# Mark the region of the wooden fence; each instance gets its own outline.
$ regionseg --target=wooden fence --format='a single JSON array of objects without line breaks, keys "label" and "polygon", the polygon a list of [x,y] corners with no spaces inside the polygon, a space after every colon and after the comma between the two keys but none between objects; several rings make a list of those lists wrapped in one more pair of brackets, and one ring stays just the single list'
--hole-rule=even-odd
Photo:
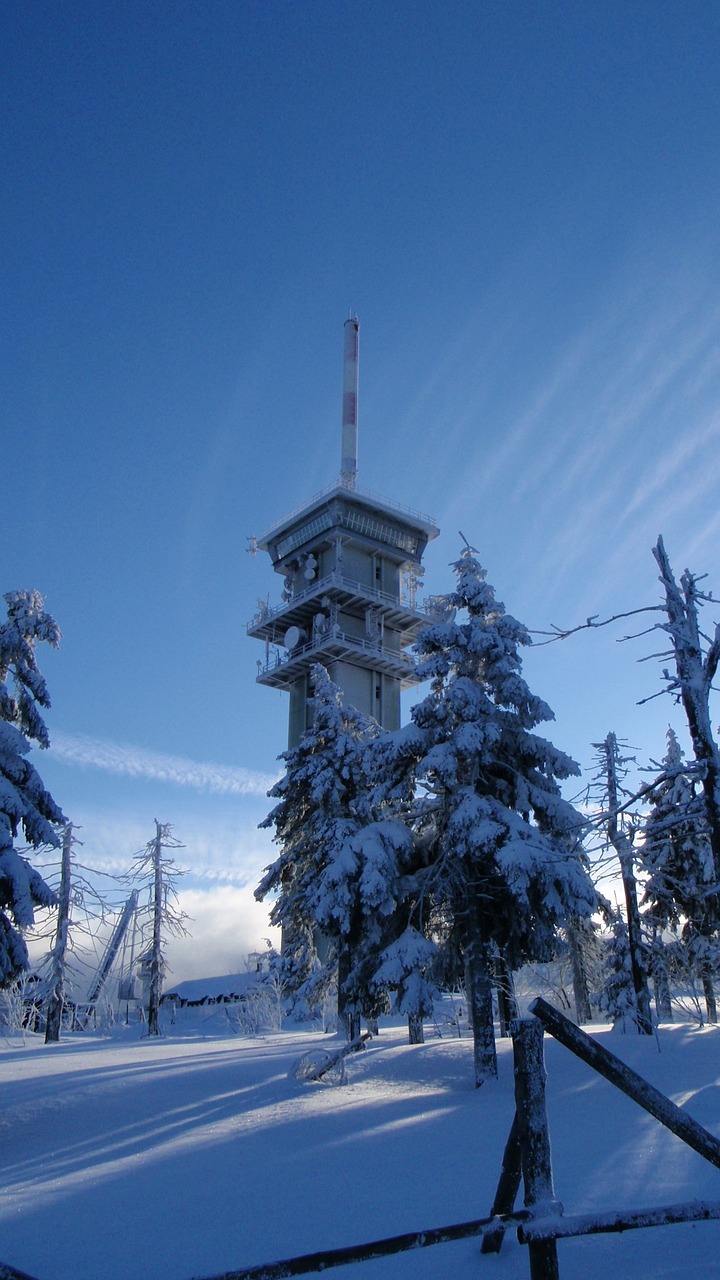
[{"label": "wooden fence", "polygon": [[[482,1237],[481,1254],[500,1251],[506,1230],[516,1228],[519,1241],[527,1246],[531,1280],[559,1280],[557,1239],[720,1218],[720,1202],[677,1203],[636,1211],[619,1211],[567,1216],[555,1196],[546,1105],[543,1039],[545,1030],[653,1116],[716,1167],[720,1169],[720,1141],[626,1065],[540,997],[530,1006],[531,1017],[517,1021],[513,1028],[515,1091],[515,1114],[502,1159],[500,1176],[490,1217],[391,1237],[365,1244],[324,1251],[225,1273],[207,1280],[279,1280],[470,1237]],[[12,1267],[0,1264],[0,1280],[36,1280]],[[524,1188],[524,1209],[514,1207],[522,1181]]]},{"label": "wooden fence", "polygon": [[[531,1016],[514,1023],[513,1038],[516,1111],[502,1159],[500,1176],[490,1218],[401,1235],[365,1244],[321,1252],[226,1273],[208,1280],[279,1280],[472,1236],[482,1237],[481,1254],[499,1252],[506,1230],[516,1228],[519,1241],[528,1247],[531,1280],[559,1280],[557,1240],[575,1236],[622,1231],[683,1222],[720,1219],[720,1202],[696,1202],[673,1204],[636,1211],[620,1211],[568,1216],[555,1196],[546,1105],[543,1039],[545,1030],[662,1123],[714,1165],[720,1169],[720,1141],[626,1065],[540,997],[530,1007]],[[515,1206],[521,1182],[524,1186],[524,1209]]]}]

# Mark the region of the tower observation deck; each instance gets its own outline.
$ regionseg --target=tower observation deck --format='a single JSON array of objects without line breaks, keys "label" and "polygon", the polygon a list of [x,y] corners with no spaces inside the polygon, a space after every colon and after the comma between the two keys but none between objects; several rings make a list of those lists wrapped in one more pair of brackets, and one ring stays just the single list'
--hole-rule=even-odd
[{"label": "tower observation deck", "polygon": [[433,519],[357,488],[357,319],[350,319],[345,325],[345,369],[343,403],[342,479],[276,524],[257,540],[257,547],[269,553],[274,570],[283,576],[282,602],[277,607],[263,606],[247,628],[248,635],[265,642],[265,659],[258,662],[258,683],[288,690],[290,697],[288,746],[296,745],[309,722],[310,669],[316,661],[323,664],[349,704],[374,717],[386,730],[400,727],[400,691],[417,682],[414,660],[409,648],[429,618],[416,601],[423,551],[439,531]]}]

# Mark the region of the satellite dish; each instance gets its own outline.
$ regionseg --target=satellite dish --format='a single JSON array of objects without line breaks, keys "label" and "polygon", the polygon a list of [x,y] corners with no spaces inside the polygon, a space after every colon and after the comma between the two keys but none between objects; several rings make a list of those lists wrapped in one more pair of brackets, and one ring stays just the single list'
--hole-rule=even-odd
[{"label": "satellite dish", "polygon": [[305,637],[305,633],[297,626],[293,625],[286,630],[283,642],[286,649],[291,650],[298,646]]}]

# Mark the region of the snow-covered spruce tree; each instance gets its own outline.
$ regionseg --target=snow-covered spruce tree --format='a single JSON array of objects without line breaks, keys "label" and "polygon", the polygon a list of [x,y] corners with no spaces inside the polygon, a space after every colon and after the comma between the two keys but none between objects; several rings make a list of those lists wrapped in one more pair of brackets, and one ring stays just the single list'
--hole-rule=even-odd
[{"label": "snow-covered spruce tree", "polygon": [[[345,985],[353,1006],[370,1021],[387,1008],[391,993],[393,1010],[408,1018],[409,1043],[423,1043],[423,1022],[432,1012],[436,988],[427,975],[438,949],[414,924],[416,899],[416,844],[410,828],[398,818],[387,816],[366,821],[320,879],[321,915],[339,928],[347,928],[354,920],[356,941],[352,967]],[[357,810],[362,817],[367,813],[364,794]]]},{"label": "snow-covered spruce tree", "polygon": [[313,720],[297,745],[281,755],[287,771],[268,794],[278,802],[260,827],[275,827],[274,841],[280,846],[280,856],[267,869],[254,895],[260,901],[270,894],[276,895],[270,914],[271,923],[283,927],[283,951],[295,949],[294,939],[303,938],[304,964],[311,985],[316,985],[317,958],[307,954],[307,943],[323,932],[326,965],[337,962],[338,1017],[349,1040],[355,1039],[358,1029],[357,993],[348,987],[362,933],[361,890],[362,857],[351,842],[361,831],[362,820],[358,812],[358,799],[364,787],[362,756],[364,745],[380,730],[375,721],[342,703],[342,694],[320,663],[312,667],[313,696],[310,700]]},{"label": "snow-covered spruce tree", "polygon": [[602,987],[599,993],[598,1002],[600,1009],[605,1012],[616,1026],[620,1024],[624,1031],[627,1021],[637,1025],[636,1003],[629,936],[627,926],[619,910],[610,917],[610,934],[608,938]]},{"label": "snow-covered spruce tree", "polygon": [[45,749],[49,744],[48,732],[39,710],[51,704],[46,684],[36,664],[35,646],[43,641],[57,648],[61,634],[53,618],[44,610],[42,596],[34,591],[15,591],[4,596],[8,609],[7,621],[0,627],[0,987],[5,986],[28,967],[28,953],[21,931],[33,923],[35,906],[52,906],[55,895],[29,861],[16,850],[14,842],[21,830],[27,845],[37,849],[44,845],[59,847],[60,837],[56,828],[67,821],[27,757],[33,744]]},{"label": "snow-covered spruce tree", "polygon": [[437,956],[437,946],[409,923],[402,932],[381,951],[378,964],[370,980],[370,990],[379,993],[389,990],[394,993],[394,1011],[407,1017],[410,1043],[424,1043],[423,1021],[433,1013],[437,988],[428,975]]},{"label": "snow-covered spruce tree", "polygon": [[650,787],[648,797],[652,806],[644,823],[643,863],[648,874],[643,901],[649,921],[657,927],[668,927],[680,937],[682,959],[691,968],[697,964],[706,1004],[708,1023],[718,1022],[713,976],[713,962],[717,949],[717,914],[713,904],[715,877],[705,798],[684,763],[682,750],[673,729],[668,728],[667,745],[658,782]]},{"label": "snow-covered spruce tree", "polygon": [[496,1074],[492,992],[495,958],[500,955],[511,972],[526,960],[546,960],[553,953],[557,928],[569,917],[586,917],[597,901],[580,846],[583,823],[577,811],[561,796],[559,781],[580,772],[574,761],[532,730],[554,716],[547,704],[532,694],[521,675],[520,647],[531,643],[527,630],[497,601],[472,548],[466,546],[455,566],[457,589],[446,597],[447,608],[461,615],[425,628],[418,637],[419,673],[432,681],[430,695],[412,710],[412,724],[389,736],[382,749],[427,797],[416,826],[426,865],[418,888],[436,910],[440,904],[453,921],[463,950],[474,1037],[475,1085]]},{"label": "snow-covered spruce tree", "polygon": [[[424,890],[425,853],[422,834],[422,819],[427,803],[423,796],[418,796],[412,766],[412,743],[407,752],[402,736],[382,733],[367,744],[362,760],[367,783],[362,798],[363,829],[357,852],[368,861],[363,880],[363,906],[367,917],[354,978],[357,989],[369,991],[380,1001],[384,993],[394,1012],[407,1016],[410,1043],[424,1042],[424,1020],[432,1013],[438,989],[437,976],[453,948],[439,946],[440,939],[449,944],[449,932],[439,926],[443,918],[442,910],[436,912]],[[371,873],[377,878],[371,890]]]}]

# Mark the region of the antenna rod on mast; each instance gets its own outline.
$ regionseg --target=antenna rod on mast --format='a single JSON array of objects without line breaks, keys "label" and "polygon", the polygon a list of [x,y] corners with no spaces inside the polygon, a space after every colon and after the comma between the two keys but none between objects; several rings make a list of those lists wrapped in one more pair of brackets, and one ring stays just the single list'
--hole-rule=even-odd
[{"label": "antenna rod on mast", "polygon": [[342,416],[341,483],[349,489],[355,489],[358,466],[358,392],[359,370],[359,322],[357,316],[351,316],[345,321],[344,332],[343,412]]}]

